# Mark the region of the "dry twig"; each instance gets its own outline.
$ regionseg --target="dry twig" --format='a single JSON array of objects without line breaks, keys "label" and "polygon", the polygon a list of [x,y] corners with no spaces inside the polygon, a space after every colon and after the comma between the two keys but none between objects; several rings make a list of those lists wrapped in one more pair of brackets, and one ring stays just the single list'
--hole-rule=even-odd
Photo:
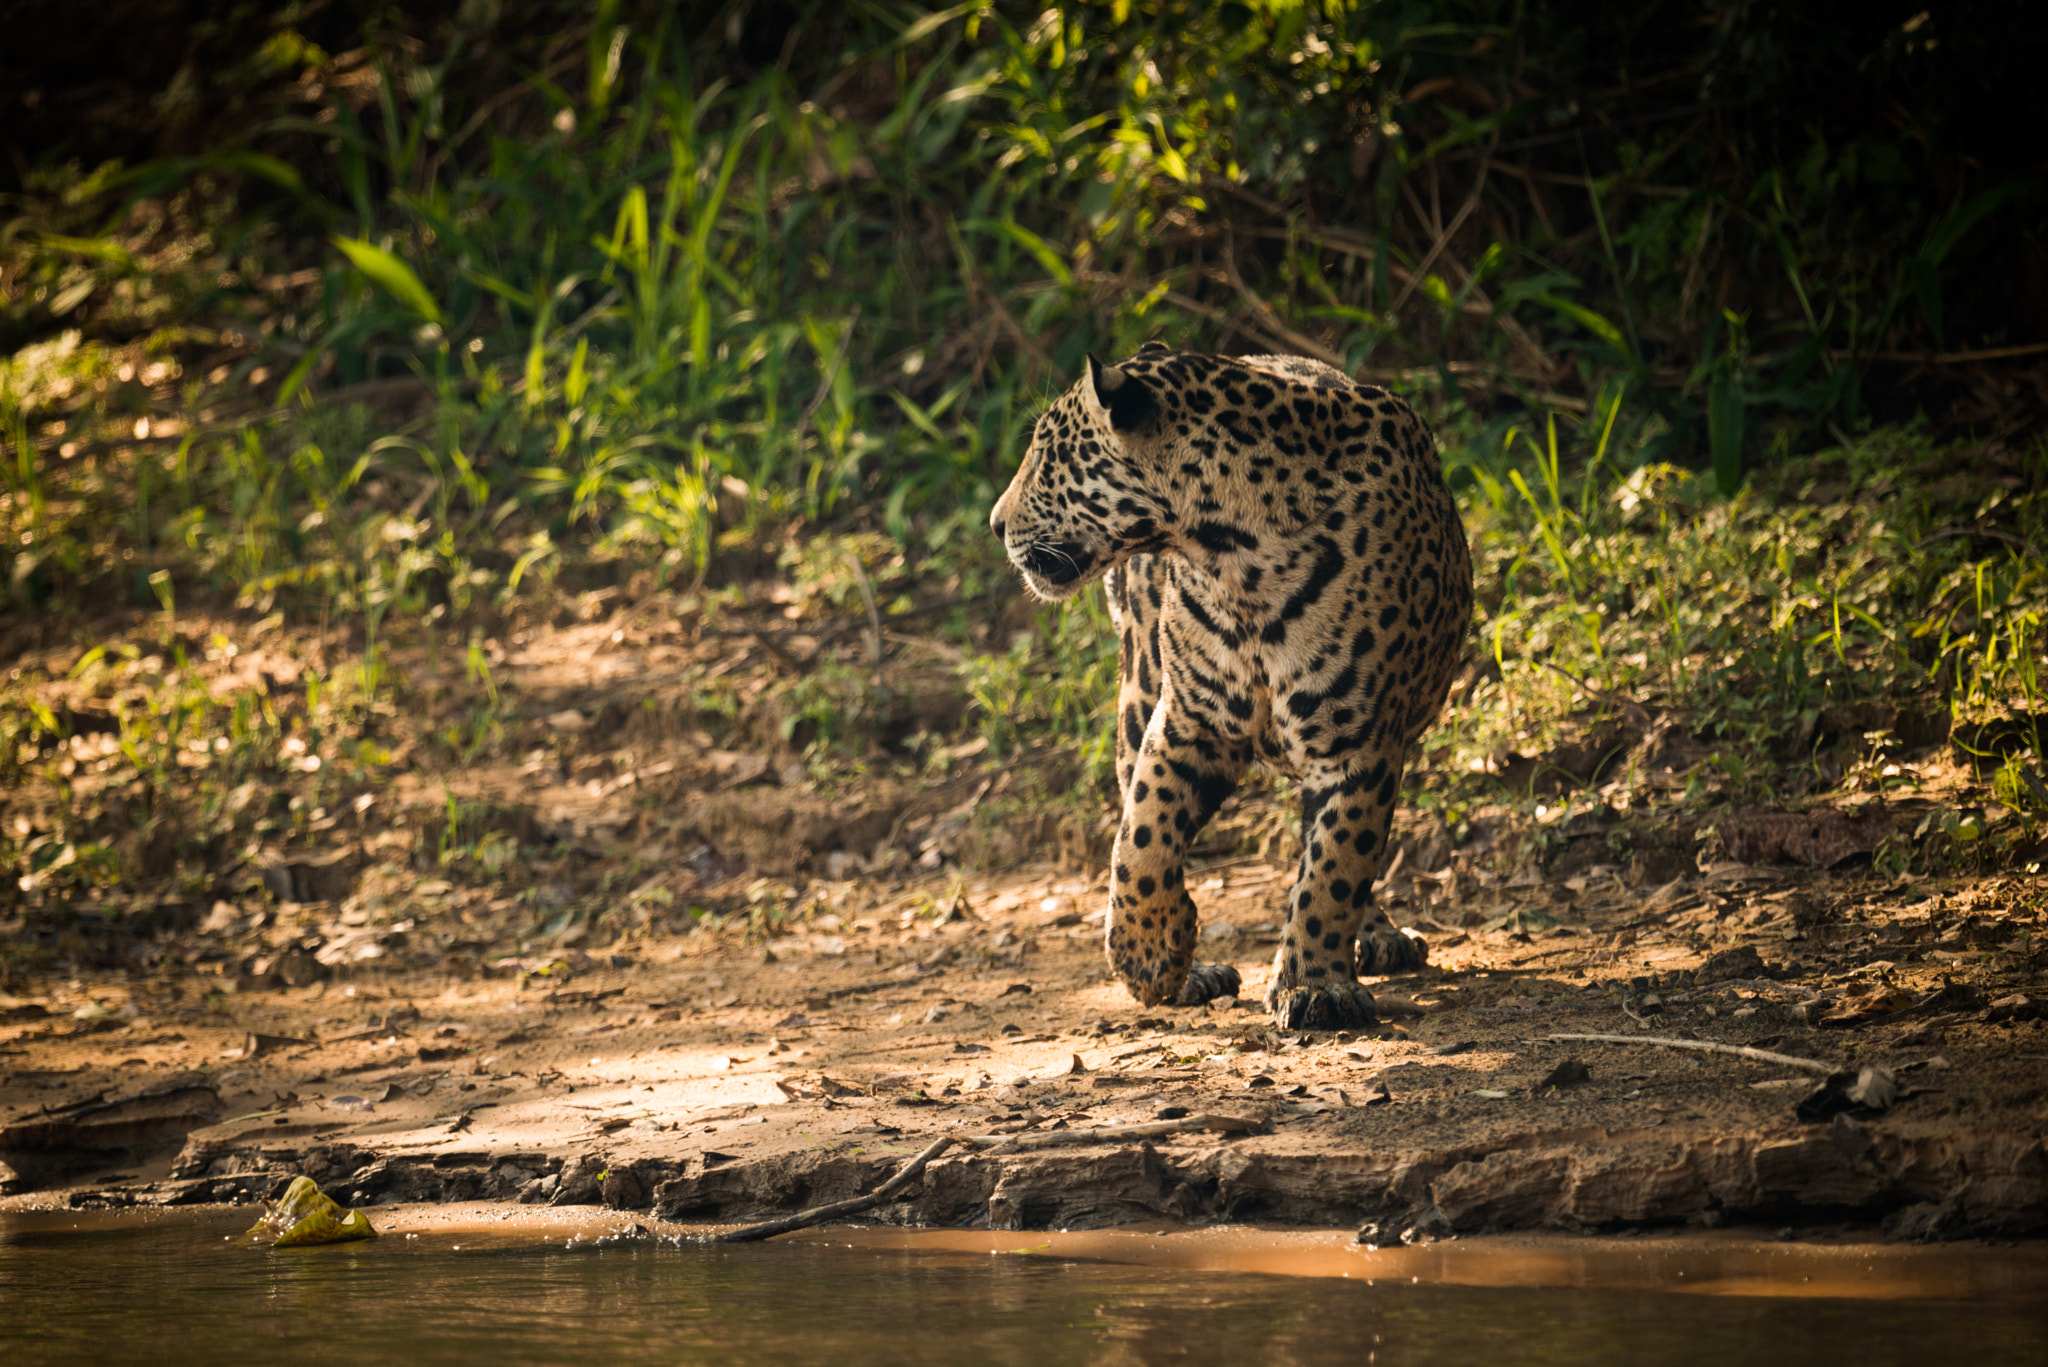
[{"label": "dry twig", "polygon": [[715,1242],[748,1242],[761,1240],[867,1210],[885,1201],[920,1175],[927,1164],[957,1141],[951,1136],[942,1136],[917,1155],[881,1186],[867,1195],[811,1208],[789,1217],[747,1226],[716,1236]]},{"label": "dry twig", "polygon": [[1749,1047],[1702,1040],[1692,1040],[1667,1037],[1567,1033],[1548,1035],[1550,1040],[1650,1045],[1729,1055],[1796,1068],[1823,1075],[1834,1074],[1835,1066],[1817,1060],[1801,1058]]}]

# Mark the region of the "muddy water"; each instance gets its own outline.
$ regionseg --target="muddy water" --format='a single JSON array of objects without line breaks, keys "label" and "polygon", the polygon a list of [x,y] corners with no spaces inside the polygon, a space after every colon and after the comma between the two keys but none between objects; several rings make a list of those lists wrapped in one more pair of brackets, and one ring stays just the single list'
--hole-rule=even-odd
[{"label": "muddy water", "polygon": [[7,1362],[445,1362],[487,1367],[556,1362],[933,1363],[1430,1363],[1553,1362],[1568,1363],[1991,1363],[2048,1361],[2048,1257],[2040,1248],[1832,1249],[1726,1240],[1480,1240],[1369,1254],[1334,1237],[1195,1230],[1079,1235],[825,1231],[774,1244],[731,1247],[591,1246],[589,1220],[467,1221],[402,1212],[384,1218],[388,1234],[376,1242],[288,1252],[254,1250],[234,1239],[251,1217],[238,1211],[91,1219],[70,1213],[0,1213],[0,1357]]}]

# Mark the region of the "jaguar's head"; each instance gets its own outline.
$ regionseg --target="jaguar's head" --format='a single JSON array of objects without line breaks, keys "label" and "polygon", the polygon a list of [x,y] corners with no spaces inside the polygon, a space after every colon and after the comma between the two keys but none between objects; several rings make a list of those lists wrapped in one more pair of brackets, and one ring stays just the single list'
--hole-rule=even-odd
[{"label": "jaguar's head", "polygon": [[[1133,556],[1165,547],[1172,517],[1152,439],[1160,426],[1160,402],[1151,380],[1141,373],[1103,364],[1090,355],[1086,375],[1041,414],[1018,472],[992,512],[991,527],[1033,593],[1046,600],[1069,598],[1094,579]],[[1166,354],[1166,348],[1150,342],[1138,354],[1140,359]]]}]

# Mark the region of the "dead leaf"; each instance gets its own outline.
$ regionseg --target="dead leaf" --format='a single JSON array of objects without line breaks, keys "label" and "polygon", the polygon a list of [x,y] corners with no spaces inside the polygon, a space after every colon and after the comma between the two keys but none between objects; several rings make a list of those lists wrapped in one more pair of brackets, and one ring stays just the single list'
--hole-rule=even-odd
[{"label": "dead leaf", "polygon": [[1007,985],[998,996],[1003,997],[1014,995],[1029,995],[1034,991],[1030,983],[1017,982]]},{"label": "dead leaf", "polygon": [[1743,945],[1719,952],[1709,957],[1696,972],[1694,981],[1701,986],[1732,979],[1748,979],[1764,976],[1769,970],[1754,946]]},{"label": "dead leaf", "polygon": [[976,1043],[956,1042],[952,1051],[955,1055],[968,1054],[979,1054],[991,1052],[990,1047],[986,1045]]},{"label": "dead leaf", "polygon": [[1826,1028],[1844,1028],[1885,1020],[1919,1005],[1918,999],[1909,990],[1878,984],[1873,984],[1860,993],[1842,998],[1817,1019],[1816,1024]]},{"label": "dead leaf", "polygon": [[1801,1121],[1815,1123],[1854,1111],[1884,1112],[1898,1097],[1897,1081],[1888,1069],[1872,1065],[1867,1065],[1857,1071],[1842,1070],[1829,1075],[1817,1089],[1799,1103],[1795,1113]]},{"label": "dead leaf", "polygon": [[310,1178],[300,1176],[293,1179],[285,1193],[247,1233],[245,1237],[273,1236],[272,1248],[332,1243],[375,1238],[377,1232],[360,1212],[344,1209],[324,1194]]},{"label": "dead leaf", "polygon": [[238,1057],[243,1060],[252,1059],[266,1053],[285,1048],[307,1046],[314,1044],[312,1040],[253,1032],[246,1035],[244,1045]]},{"label": "dead leaf", "polygon": [[721,786],[726,789],[739,788],[763,779],[768,775],[770,764],[766,757],[758,754],[740,754],[734,756],[725,771]]}]

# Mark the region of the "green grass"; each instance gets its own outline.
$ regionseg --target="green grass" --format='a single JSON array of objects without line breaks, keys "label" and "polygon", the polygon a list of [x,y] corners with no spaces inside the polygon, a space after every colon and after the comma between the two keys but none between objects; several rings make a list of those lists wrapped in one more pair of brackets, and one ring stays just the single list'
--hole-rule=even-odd
[{"label": "green grass", "polygon": [[[861,739],[878,703],[862,636],[898,617],[959,651],[958,679],[997,758],[1052,744],[1077,758],[1088,802],[1110,773],[1114,648],[1099,599],[1027,613],[983,527],[1038,409],[1082,364],[1156,336],[1189,347],[1314,353],[1403,390],[1438,421],[1480,566],[1476,656],[1410,790],[1438,810],[1502,798],[1497,770],[1603,728],[1663,721],[1704,746],[1673,802],[1800,801],[1864,782],[1896,738],[1831,737],[1828,720],[1874,704],[1954,722],[1988,802],[2039,819],[2043,451],[1872,421],[1864,383],[1876,354],[2031,339],[1960,329],[1968,254],[2027,232],[2028,185],[1986,174],[1937,199],[1875,144],[1814,121],[1798,147],[1765,146],[1741,109],[1626,127],[1597,56],[1572,55],[1542,17],[1476,0],[1450,7],[1250,5],[811,9],[792,60],[748,67],[686,27],[602,5],[577,21],[560,70],[507,75],[476,60],[486,27],[329,54],[284,42],[276,116],[202,158],[132,167],[39,167],[0,230],[0,326],[22,343],[0,366],[0,518],[12,643],[37,654],[0,686],[0,778],[16,793],[0,859],[34,888],[166,876],[168,839],[195,869],[249,839],[301,831],[383,785],[404,719],[439,707],[392,666],[401,649],[465,662],[468,694],[422,743],[449,765],[501,755],[509,722],[482,645],[506,624],[566,611],[587,591],[670,592],[709,622],[747,576],[786,580],[802,620],[868,623],[780,697],[783,734],[828,784],[884,763]],[[198,685],[196,662],[292,639],[323,663],[221,690]],[[1741,73],[1743,34],[1728,29],[1662,76]],[[704,680],[694,705],[715,734],[737,724],[731,681]]]}]

